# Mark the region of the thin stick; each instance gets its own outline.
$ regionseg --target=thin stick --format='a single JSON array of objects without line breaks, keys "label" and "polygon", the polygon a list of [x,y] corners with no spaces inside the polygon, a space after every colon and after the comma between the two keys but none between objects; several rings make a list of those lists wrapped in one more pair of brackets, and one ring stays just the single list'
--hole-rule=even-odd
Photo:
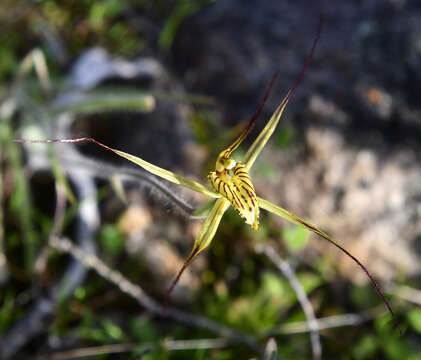
[{"label": "thin stick", "polygon": [[411,303],[421,306],[421,290],[416,289],[405,285],[392,284],[392,285],[386,287],[385,290],[386,292],[398,297]]},{"label": "thin stick", "polygon": [[[131,282],[119,272],[110,268],[96,256],[87,253],[67,239],[56,237],[52,237],[50,241],[50,245],[58,250],[72,255],[86,267],[94,270],[100,275],[117,286],[120,290],[133,298],[142,306],[155,315],[162,317],[164,312],[164,306],[163,306],[148,296],[140,286]],[[244,334],[229,327],[217,323],[207,318],[182,311],[169,306],[166,310],[166,317],[188,325],[204,329],[216,333],[233,341],[245,344],[256,351],[262,353],[262,347],[255,339],[248,335]]]},{"label": "thin stick", "polygon": [[[4,192],[3,185],[3,164],[4,152],[2,148],[0,148],[0,271],[3,273],[7,272],[6,267],[6,257],[4,251],[5,248],[4,243],[5,236],[4,226],[3,203],[3,190]],[[0,144],[2,144],[3,139],[0,138]]]},{"label": "thin stick", "polygon": [[313,355],[313,359],[320,360],[322,355],[322,350],[316,317],[311,304],[302,286],[289,263],[281,259],[276,252],[273,247],[266,244],[265,245],[261,245],[256,248],[257,252],[265,254],[285,277],[286,277],[294,291],[307,319],[306,321],[309,329],[310,329],[310,336]]},{"label": "thin stick", "polygon": [[[366,274],[372,283],[376,291],[383,301],[387,308],[391,314],[396,326],[402,336],[402,331],[398,320],[389,302],[383,293],[380,286],[375,279],[364,265],[353,255],[341,245],[327,234],[316,227],[310,223],[302,219],[296,215],[286,210],[271,203],[264,199],[259,198],[259,205],[260,207],[276,214],[277,215],[306,228],[312,232],[318,235],[329,242],[335,246],[343,252],[355,262]],[[273,209],[277,209],[275,213]]]},{"label": "thin stick", "polygon": [[[334,329],[336,328],[350,326],[357,326],[363,323],[386,313],[383,306],[381,305],[372,309],[356,314],[351,313],[347,314],[330,316],[316,319],[317,327],[318,330]],[[291,323],[284,324],[264,334],[264,337],[283,334],[284,335],[293,335],[295,334],[311,332],[311,330],[307,321],[300,321]]]},{"label": "thin stick", "polygon": [[208,349],[221,349],[229,346],[229,342],[225,339],[206,339],[184,340],[171,340],[167,339],[160,343],[150,343],[152,342],[137,344],[115,344],[99,346],[94,346],[75,349],[67,351],[62,351],[38,356],[35,360],[63,360],[76,359],[104,355],[118,354],[145,349],[145,353],[150,351],[151,348],[161,348],[170,351]]}]

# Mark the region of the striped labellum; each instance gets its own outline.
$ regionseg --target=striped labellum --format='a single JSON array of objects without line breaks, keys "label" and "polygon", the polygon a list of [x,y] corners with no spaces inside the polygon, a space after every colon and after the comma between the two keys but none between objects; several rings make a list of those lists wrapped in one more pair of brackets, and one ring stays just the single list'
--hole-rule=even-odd
[{"label": "striped labellum", "polygon": [[248,171],[245,165],[237,162],[228,156],[230,152],[226,149],[220,154],[216,163],[216,170],[210,173],[208,176],[212,185],[216,192],[217,192],[227,199],[245,221],[249,225],[255,230],[257,230],[259,225],[259,209],[257,197]]}]

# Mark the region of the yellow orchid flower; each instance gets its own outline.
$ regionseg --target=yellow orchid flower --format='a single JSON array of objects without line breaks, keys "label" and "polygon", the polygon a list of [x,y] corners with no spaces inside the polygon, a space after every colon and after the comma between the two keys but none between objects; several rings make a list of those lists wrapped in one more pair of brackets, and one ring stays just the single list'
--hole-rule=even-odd
[{"label": "yellow orchid flower", "polygon": [[318,30],[310,52],[302,69],[295,83],[275,111],[266,125],[246,153],[243,162],[237,162],[229,156],[242,142],[250,132],[262,110],[273,84],[277,78],[277,74],[274,75],[256,112],[251,118],[246,128],[230,146],[219,154],[216,163],[215,170],[208,175],[212,188],[152,164],[138,157],[103,144],[92,138],[40,140],[14,140],[18,142],[65,143],[92,142],[134,163],[155,175],[173,183],[177,184],[198,192],[208,197],[216,200],[204,221],[194,243],[193,248],[176,277],[173,281],[167,293],[167,300],[177,282],[185,269],[199,253],[208,247],[214,237],[223,216],[231,204],[250,227],[258,231],[259,223],[259,211],[262,209],[287,220],[315,233],[340,249],[356,262],[368,276],[399,328],[398,322],[389,302],[385,297],[380,287],[364,265],[330,236],[313,225],[283,208],[257,196],[249,172],[258,156],[274,131],[287,104],[305,72],[313,55],[320,36],[322,20],[320,21]]}]

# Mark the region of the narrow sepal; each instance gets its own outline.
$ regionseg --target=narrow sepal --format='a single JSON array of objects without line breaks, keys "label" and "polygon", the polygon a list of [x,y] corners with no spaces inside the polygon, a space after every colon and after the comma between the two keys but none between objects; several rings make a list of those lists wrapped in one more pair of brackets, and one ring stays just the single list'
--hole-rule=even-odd
[{"label": "narrow sepal", "polygon": [[207,196],[214,198],[220,197],[220,195],[214,192],[205,186],[193,180],[187,178],[165,169],[161,168],[146,161],[140,158],[116,149],[108,148],[117,154],[122,157],[140,166],[153,174],[165,179],[176,184],[183,186]]},{"label": "narrow sepal", "polygon": [[333,239],[327,234],[310,223],[306,221],[294,214],[285,209],[259,197],[258,199],[260,207],[286,220],[296,224],[303,227],[312,232],[315,233],[332,244],[338,248],[348,256],[355,262],[356,262],[369,278],[378,294],[381,298],[386,306],[388,310],[391,314],[398,329],[402,334],[396,315],[395,315],[389,302],[386,298],[378,283],[365,266],[353,255],[335,240]]},{"label": "narrow sepal", "polygon": [[226,199],[221,197],[216,201],[209,214],[203,223],[198,235],[195,240],[192,251],[188,257],[185,261],[182,267],[176,277],[167,291],[165,302],[165,308],[167,307],[170,295],[175,287],[184,271],[187,267],[201,251],[208,247],[214,237],[223,215],[228,208],[230,203]]},{"label": "narrow sepal", "polygon": [[39,140],[16,139],[13,141],[21,143],[68,143],[91,142],[104,148],[132,162],[157,176],[158,176],[176,184],[186,187],[212,198],[217,198],[221,196],[207,187],[195,181],[174,173],[168,170],[161,168],[133,155],[110,147],[92,138],[84,137],[85,138],[69,139],[61,139]]}]

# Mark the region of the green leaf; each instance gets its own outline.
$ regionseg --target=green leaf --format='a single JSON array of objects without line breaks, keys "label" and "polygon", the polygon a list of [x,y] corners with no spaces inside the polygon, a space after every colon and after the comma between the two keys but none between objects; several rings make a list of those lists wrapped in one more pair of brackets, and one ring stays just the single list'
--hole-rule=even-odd
[{"label": "green leaf", "polygon": [[392,360],[410,359],[412,351],[409,345],[405,340],[398,337],[388,336],[384,341],[383,346],[383,350],[385,353],[385,358]]},{"label": "green leaf", "polygon": [[5,294],[3,298],[3,302],[0,308],[0,333],[3,333],[8,327],[12,321],[12,320],[15,315],[13,311],[14,305],[14,295],[10,291],[6,293]]},{"label": "green leaf", "polygon": [[377,345],[377,343],[376,338],[371,335],[365,335],[354,347],[352,350],[352,353],[356,360],[357,359],[373,359],[376,351]]},{"label": "green leaf", "polygon": [[276,146],[281,149],[283,149],[291,145],[294,139],[294,128],[289,126],[287,127],[283,127],[277,131],[274,138]]},{"label": "green leaf", "polygon": [[188,0],[182,0],[178,1],[176,6],[167,20],[162,29],[158,41],[158,45],[160,49],[164,50],[168,50],[171,46],[177,30],[180,25],[184,19],[198,11],[201,7],[205,5],[205,2],[196,1]]},{"label": "green leaf", "polygon": [[292,252],[297,252],[303,249],[307,245],[309,238],[309,233],[303,227],[299,226],[293,226],[282,229],[282,236],[288,248]]},{"label": "green leaf", "polygon": [[87,93],[62,106],[58,105],[53,109],[57,112],[72,112],[88,114],[102,112],[123,110],[127,111],[150,112],[155,108],[155,98],[149,94],[139,93],[115,93],[102,93],[98,91],[91,94]]},{"label": "green leaf", "polygon": [[122,341],[124,338],[124,334],[121,328],[116,325],[112,322],[108,320],[103,320],[102,324],[105,332],[107,336],[111,339],[115,341]]},{"label": "green leaf", "polygon": [[141,343],[150,342],[158,342],[160,334],[158,330],[155,325],[155,323],[146,316],[138,316],[131,319],[129,324],[131,332],[137,341]]},{"label": "green leaf", "polygon": [[410,325],[416,332],[421,334],[421,309],[417,308],[413,309],[411,309],[407,314],[408,321]]},{"label": "green leaf", "polygon": [[301,272],[297,274],[297,276],[304,290],[307,294],[311,292],[315,289],[323,284],[323,282],[322,278],[310,272]]},{"label": "green leaf", "polygon": [[109,224],[105,224],[101,229],[99,239],[104,248],[107,253],[114,254],[118,254],[123,250],[124,246],[124,242],[123,237],[119,230],[117,226]]},{"label": "green leaf", "polygon": [[38,239],[38,234],[34,229],[33,218],[33,208],[31,196],[29,180],[27,175],[24,170],[23,163],[19,149],[12,140],[13,136],[11,127],[8,118],[0,118],[0,150],[4,153],[4,157],[10,164],[13,186],[9,204],[11,211],[19,223],[21,235],[20,240],[24,246],[24,252],[25,270],[28,274],[32,274],[35,261]]},{"label": "green leaf", "polygon": [[262,275],[261,280],[261,287],[259,290],[259,294],[268,298],[275,299],[276,297],[280,297],[284,298],[289,290],[285,286],[285,281],[281,278],[280,278],[278,274],[267,272]]}]

